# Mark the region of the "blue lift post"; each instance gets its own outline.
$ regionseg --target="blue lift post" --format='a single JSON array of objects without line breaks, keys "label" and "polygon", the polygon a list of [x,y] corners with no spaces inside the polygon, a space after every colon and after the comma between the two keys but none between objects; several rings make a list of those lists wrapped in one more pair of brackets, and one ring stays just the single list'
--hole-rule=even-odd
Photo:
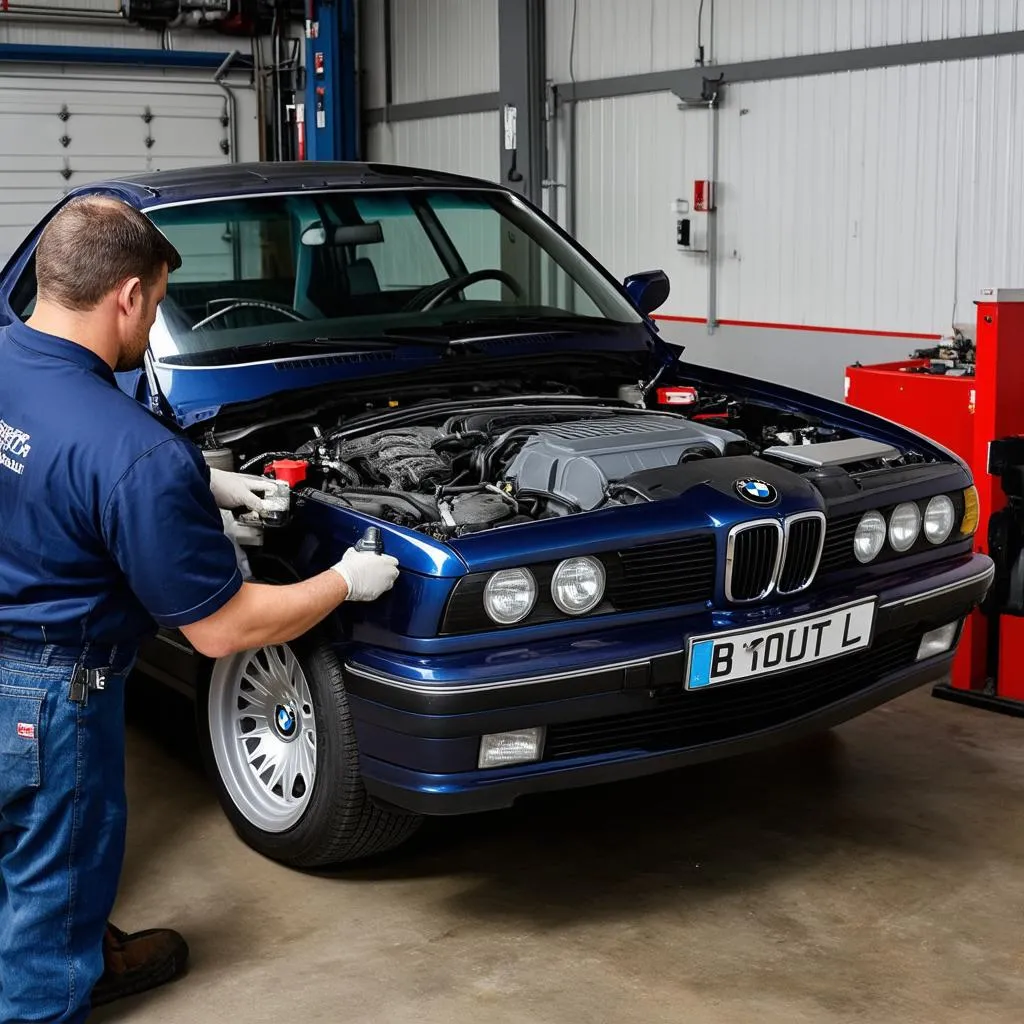
[{"label": "blue lift post", "polygon": [[304,119],[305,155],[308,160],[355,160],[359,155],[358,105],[356,83],[356,40],[354,0],[311,0],[306,29],[306,86]]}]

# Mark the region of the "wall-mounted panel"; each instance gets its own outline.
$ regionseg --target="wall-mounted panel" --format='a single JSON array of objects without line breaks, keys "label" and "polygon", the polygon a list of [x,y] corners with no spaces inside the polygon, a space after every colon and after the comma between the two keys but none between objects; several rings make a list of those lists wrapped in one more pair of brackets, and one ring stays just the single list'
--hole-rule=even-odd
[{"label": "wall-mounted panel", "polygon": [[367,137],[368,160],[414,166],[494,180],[500,177],[499,146],[500,120],[497,112],[480,113],[374,125],[369,129]]}]

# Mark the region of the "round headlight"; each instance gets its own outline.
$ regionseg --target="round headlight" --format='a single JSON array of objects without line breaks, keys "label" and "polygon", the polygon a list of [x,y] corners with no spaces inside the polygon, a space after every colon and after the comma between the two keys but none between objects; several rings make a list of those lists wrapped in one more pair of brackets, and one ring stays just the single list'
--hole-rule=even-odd
[{"label": "round headlight", "polygon": [[856,559],[863,564],[869,563],[876,558],[884,545],[886,534],[886,524],[883,516],[878,511],[872,511],[864,514],[857,527],[854,537],[854,551]]},{"label": "round headlight", "polygon": [[484,588],[483,601],[486,613],[495,622],[502,625],[510,625],[519,622],[528,616],[534,606],[537,595],[537,587],[535,579],[529,570],[522,568],[499,570],[490,577]]},{"label": "round headlight", "polygon": [[888,532],[890,545],[897,552],[907,552],[916,542],[920,534],[922,519],[920,509],[916,503],[907,502],[897,506],[891,515]]},{"label": "round headlight", "polygon": [[955,522],[955,509],[952,501],[947,495],[938,495],[930,499],[926,508],[923,527],[925,535],[930,542],[936,545],[944,543],[952,532]]},{"label": "round headlight", "polygon": [[602,563],[594,558],[586,556],[570,558],[560,563],[553,575],[551,583],[551,592],[554,603],[563,612],[570,615],[584,614],[594,609],[601,601],[604,595],[606,574]]}]

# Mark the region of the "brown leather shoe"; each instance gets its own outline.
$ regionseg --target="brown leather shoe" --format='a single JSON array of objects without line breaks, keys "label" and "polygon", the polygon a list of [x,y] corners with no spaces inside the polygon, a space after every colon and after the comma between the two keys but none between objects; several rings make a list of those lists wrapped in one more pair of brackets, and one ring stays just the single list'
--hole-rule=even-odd
[{"label": "brown leather shoe", "polygon": [[103,942],[104,972],[92,991],[91,1002],[94,1007],[146,991],[170,981],[183,972],[188,958],[188,946],[181,935],[171,929],[154,929],[128,934],[108,923]]}]

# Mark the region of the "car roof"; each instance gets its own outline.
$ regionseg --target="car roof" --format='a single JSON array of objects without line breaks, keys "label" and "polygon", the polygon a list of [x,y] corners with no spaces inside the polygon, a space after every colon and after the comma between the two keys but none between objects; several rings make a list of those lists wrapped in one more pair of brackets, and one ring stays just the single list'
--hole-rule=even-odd
[{"label": "car roof", "polygon": [[130,175],[91,183],[74,190],[74,195],[112,189],[142,208],[165,203],[263,193],[331,188],[444,187],[502,188],[493,182],[453,174],[403,166],[358,162],[305,162],[269,162],[214,165]]}]

